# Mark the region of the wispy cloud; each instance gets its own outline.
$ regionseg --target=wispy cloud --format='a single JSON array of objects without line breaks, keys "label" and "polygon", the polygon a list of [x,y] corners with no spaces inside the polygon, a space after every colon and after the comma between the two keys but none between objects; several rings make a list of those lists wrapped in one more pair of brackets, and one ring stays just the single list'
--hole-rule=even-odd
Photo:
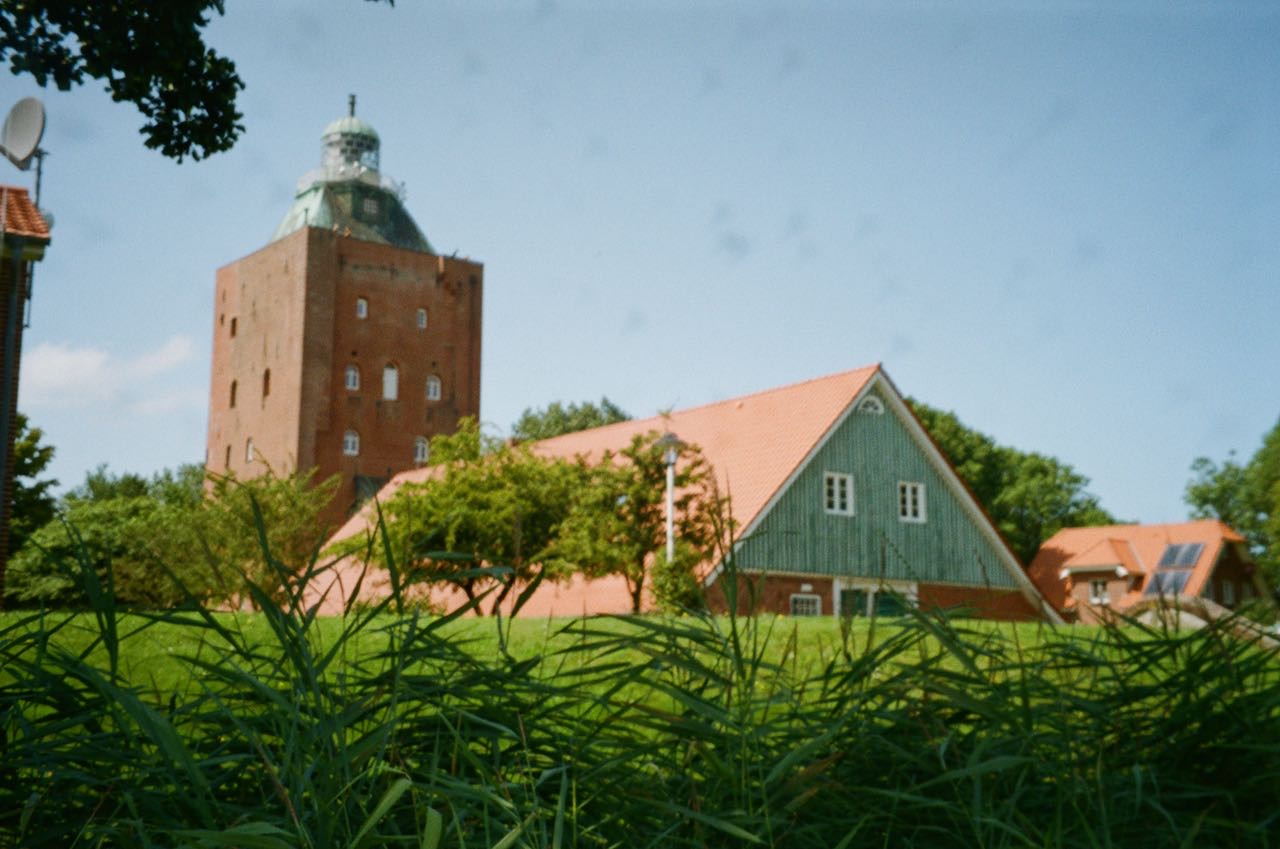
[{"label": "wispy cloud", "polygon": [[194,351],[193,341],[185,335],[175,335],[156,348],[133,357],[120,357],[103,348],[81,347],[63,343],[44,343],[34,347],[23,356],[21,392],[23,408],[72,409],[94,406],[143,413],[165,412],[203,403],[205,393],[187,388],[174,389],[163,380],[190,362]]}]

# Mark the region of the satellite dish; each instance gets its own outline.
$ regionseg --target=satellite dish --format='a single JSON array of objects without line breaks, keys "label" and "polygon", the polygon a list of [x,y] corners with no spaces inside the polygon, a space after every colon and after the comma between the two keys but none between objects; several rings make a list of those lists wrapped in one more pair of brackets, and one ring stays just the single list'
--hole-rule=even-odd
[{"label": "satellite dish", "polygon": [[0,133],[0,149],[9,160],[21,170],[27,170],[36,152],[44,130],[45,116],[43,105],[37,98],[29,97],[21,100],[13,106],[4,122],[3,129]]}]

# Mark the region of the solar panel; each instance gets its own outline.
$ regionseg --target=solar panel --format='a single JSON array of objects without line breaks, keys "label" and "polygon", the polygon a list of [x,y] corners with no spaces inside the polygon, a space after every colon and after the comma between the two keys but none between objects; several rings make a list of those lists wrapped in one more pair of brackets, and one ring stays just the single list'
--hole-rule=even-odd
[{"label": "solar panel", "polygon": [[1204,547],[1202,543],[1183,544],[1182,550],[1177,561],[1177,566],[1189,567],[1195,565]]},{"label": "solar panel", "polygon": [[1181,593],[1190,575],[1190,572],[1158,572],[1152,575],[1144,592],[1144,596],[1169,595],[1177,595]]}]

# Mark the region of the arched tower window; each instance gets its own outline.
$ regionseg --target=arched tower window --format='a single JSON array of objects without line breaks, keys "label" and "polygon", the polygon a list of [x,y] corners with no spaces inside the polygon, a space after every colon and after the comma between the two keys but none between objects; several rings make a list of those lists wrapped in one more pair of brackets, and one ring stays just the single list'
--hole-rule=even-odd
[{"label": "arched tower window", "polygon": [[429,443],[426,437],[420,436],[414,439],[414,462],[419,465],[425,465],[429,457]]},{"label": "arched tower window", "polygon": [[368,315],[368,302],[366,298],[362,297],[358,297],[356,301],[356,317],[359,319],[366,319]]},{"label": "arched tower window", "polygon": [[252,463],[255,459],[256,453],[252,438],[249,438],[246,443],[246,452],[245,457],[246,463]]},{"label": "arched tower window", "polygon": [[343,454],[347,456],[359,456],[360,441],[358,433],[353,430],[348,430],[344,433],[343,440]]},{"label": "arched tower window", "polygon": [[266,369],[263,374],[262,383],[262,394],[264,398],[270,395],[270,380],[271,374],[270,369]]},{"label": "arched tower window", "polygon": [[419,330],[426,330],[428,323],[428,316],[426,308],[418,308],[416,312],[416,325]]},{"label": "arched tower window", "polygon": [[398,368],[393,364],[388,363],[384,368],[383,373],[383,390],[382,394],[384,400],[396,400],[398,396]]},{"label": "arched tower window", "polygon": [[426,385],[426,398],[430,401],[437,401],[441,399],[442,393],[442,386],[439,377],[435,375],[432,375],[427,378]]},{"label": "arched tower window", "polygon": [[229,469],[231,461],[231,445],[227,444],[225,448],[224,469]]},{"label": "arched tower window", "polygon": [[233,409],[236,405],[237,389],[237,381],[233,380],[230,385],[229,400],[229,407]]},{"label": "arched tower window", "polygon": [[360,372],[358,366],[352,364],[348,364],[345,369],[344,384],[346,389],[350,391],[358,391],[360,387]]}]

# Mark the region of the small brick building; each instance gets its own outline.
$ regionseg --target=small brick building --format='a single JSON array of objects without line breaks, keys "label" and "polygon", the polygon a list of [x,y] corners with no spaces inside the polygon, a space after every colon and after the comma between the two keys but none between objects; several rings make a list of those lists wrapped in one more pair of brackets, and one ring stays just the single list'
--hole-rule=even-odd
[{"label": "small brick building", "polygon": [[459,418],[479,415],[483,266],[467,259],[438,256],[403,205],[400,187],[379,172],[380,139],[372,127],[356,117],[352,114],[329,124],[322,136],[322,167],[303,176],[292,206],[267,246],[218,270],[215,290],[213,347],[206,463],[212,473],[251,477],[269,470],[279,474],[316,469],[320,480],[338,474],[341,482],[327,521],[338,522],[393,475],[426,462],[430,437],[455,431]]}]

